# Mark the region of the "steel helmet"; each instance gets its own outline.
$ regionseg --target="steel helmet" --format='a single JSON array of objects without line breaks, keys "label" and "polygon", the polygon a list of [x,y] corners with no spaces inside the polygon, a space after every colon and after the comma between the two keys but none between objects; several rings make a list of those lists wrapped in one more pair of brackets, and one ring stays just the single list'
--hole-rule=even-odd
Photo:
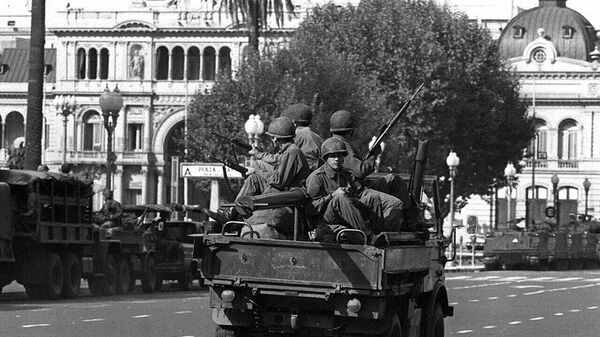
[{"label": "steel helmet", "polygon": [[310,123],[312,119],[313,114],[309,106],[299,103],[298,104],[294,104],[290,106],[284,111],[283,115],[292,118],[294,121],[299,122]]},{"label": "steel helmet", "polygon": [[295,127],[291,119],[288,117],[282,116],[284,117],[279,117],[273,120],[270,124],[266,133],[270,136],[276,138],[291,138],[295,137]]},{"label": "steel helmet", "polygon": [[347,155],[347,151],[346,144],[342,140],[332,137],[327,139],[322,143],[321,148],[321,158],[326,159],[328,155],[339,154]]},{"label": "steel helmet", "polygon": [[351,112],[344,110],[339,110],[332,115],[330,119],[330,132],[339,132],[350,131],[354,129],[355,127]]}]

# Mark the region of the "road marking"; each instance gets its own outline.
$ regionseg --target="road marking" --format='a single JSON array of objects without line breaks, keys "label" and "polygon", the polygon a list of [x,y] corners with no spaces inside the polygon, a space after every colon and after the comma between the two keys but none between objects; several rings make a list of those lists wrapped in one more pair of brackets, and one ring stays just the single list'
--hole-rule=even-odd
[{"label": "road marking", "polygon": [[492,279],[497,279],[501,277],[499,276],[483,276],[485,277],[480,277],[472,278],[471,281],[484,281]]},{"label": "road marking", "polygon": [[545,318],[543,317],[536,317],[528,319],[531,321],[535,321],[542,320]]},{"label": "road marking", "polygon": [[491,300],[495,300],[499,298],[497,297],[490,297],[487,299]]},{"label": "road marking", "polygon": [[454,276],[450,277],[447,277],[444,279],[449,280],[462,280],[467,279],[472,277],[470,276]]},{"label": "road marking", "polygon": [[515,321],[507,323],[510,325],[515,325],[523,323],[520,321]]},{"label": "road marking", "polygon": [[454,287],[451,289],[455,290],[468,289],[485,287],[492,286],[503,285],[513,283],[511,282],[498,282],[496,283],[490,283],[475,285],[470,286]]},{"label": "road marking", "polygon": [[544,286],[536,285],[524,285],[520,286],[511,286],[511,288],[521,289],[534,288],[544,288]]},{"label": "road marking", "polygon": [[149,315],[138,315],[136,316],[132,316],[132,318],[137,318],[135,319],[140,318],[146,318],[151,316]]},{"label": "road marking", "polygon": [[492,329],[498,327],[496,326],[490,325],[492,326],[484,326],[483,329]]},{"label": "road marking", "polygon": [[545,290],[539,290],[537,291],[525,293],[522,294],[526,296],[532,295],[539,294],[546,292]]},{"label": "road marking", "polygon": [[46,323],[42,324],[36,324],[24,325],[21,327],[26,328],[39,327],[43,327],[50,326],[50,324],[45,324]]},{"label": "road marking", "polygon": [[51,309],[49,308],[42,308],[38,309],[34,309],[30,310],[32,312],[43,312],[48,311]]},{"label": "road marking", "polygon": [[559,278],[552,281],[555,282],[567,282],[572,281],[581,280],[584,278],[578,277],[570,277],[568,278]]},{"label": "road marking", "polygon": [[556,313],[555,312],[554,316],[563,316],[564,314],[560,312]]},{"label": "road marking", "polygon": [[449,303],[449,305],[454,306],[454,305],[458,305],[460,303],[456,302],[451,302],[453,303]]},{"label": "road marking", "polygon": [[473,303],[478,302],[480,301],[476,299],[474,300],[469,300],[469,302]]},{"label": "road marking", "polygon": [[527,277],[517,276],[513,276],[515,277],[509,277],[501,278],[498,280],[505,281],[518,281],[527,280]]},{"label": "road marking", "polygon": [[551,292],[562,291],[567,290],[567,288],[557,288],[548,290],[546,291]]},{"label": "road marking", "polygon": [[173,313],[177,314],[190,314],[193,312],[191,311],[180,311],[176,312]]},{"label": "road marking", "polygon": [[106,319],[98,318],[95,318],[91,319],[87,319],[81,321],[83,322],[96,322],[103,321]]},{"label": "road marking", "polygon": [[459,334],[464,334],[473,332],[473,330],[462,330],[457,332]]},{"label": "road marking", "polygon": [[507,294],[507,297],[512,298],[516,297],[518,295],[513,294],[509,294],[508,296]]},{"label": "road marking", "polygon": [[573,312],[573,313],[582,311],[579,309],[572,309],[570,310],[569,311],[569,312]]},{"label": "road marking", "polygon": [[599,307],[597,306],[589,306],[591,307],[587,307],[587,309],[592,310],[596,309]]},{"label": "road marking", "polygon": [[548,281],[556,279],[556,277],[538,277],[534,278],[528,279],[528,281]]}]

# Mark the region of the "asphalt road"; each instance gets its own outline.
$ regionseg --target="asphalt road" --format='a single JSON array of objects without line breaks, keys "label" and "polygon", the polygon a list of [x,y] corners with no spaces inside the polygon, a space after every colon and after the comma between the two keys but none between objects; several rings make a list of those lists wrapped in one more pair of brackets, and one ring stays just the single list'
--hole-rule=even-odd
[{"label": "asphalt road", "polygon": [[[600,335],[600,271],[537,272],[527,271],[500,271],[496,272],[449,272],[447,282],[450,300],[455,309],[455,316],[446,320],[446,336],[507,336],[526,337],[537,336],[594,337]],[[183,336],[214,337],[214,325],[211,318],[207,291],[202,289],[186,292],[171,290],[150,294],[141,293],[139,289],[133,294],[109,297],[91,297],[85,288],[84,295],[77,299],[54,301],[30,301],[19,285],[11,284],[0,295],[0,337],[33,336],[63,337],[76,336],[136,336],[179,337]]]}]

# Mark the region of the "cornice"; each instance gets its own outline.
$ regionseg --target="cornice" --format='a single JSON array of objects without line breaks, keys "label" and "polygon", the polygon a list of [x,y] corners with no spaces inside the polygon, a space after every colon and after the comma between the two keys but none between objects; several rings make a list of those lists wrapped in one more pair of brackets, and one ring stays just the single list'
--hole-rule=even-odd
[{"label": "cornice", "polygon": [[521,79],[547,79],[551,80],[562,79],[571,80],[569,79],[578,80],[582,80],[580,79],[589,80],[593,80],[600,79],[600,72],[593,72],[588,72],[515,72],[516,76],[517,76]]}]

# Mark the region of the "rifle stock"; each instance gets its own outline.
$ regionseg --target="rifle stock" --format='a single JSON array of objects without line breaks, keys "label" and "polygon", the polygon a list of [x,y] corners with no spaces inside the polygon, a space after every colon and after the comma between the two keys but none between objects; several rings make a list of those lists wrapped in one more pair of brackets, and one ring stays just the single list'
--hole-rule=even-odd
[{"label": "rifle stock", "polygon": [[235,171],[240,172],[244,179],[246,178],[248,169],[236,163],[235,163],[228,158],[226,158],[223,160],[217,158],[210,155],[209,158],[214,161],[221,163],[225,166],[230,168]]},{"label": "rifle stock", "polygon": [[379,134],[376,139],[376,140],[371,148],[364,157],[363,160],[365,160],[370,157],[374,154],[375,149],[377,149],[383,140],[383,139],[391,129],[395,125],[402,114],[404,114],[410,105],[410,104],[415,97],[420,91],[424,85],[424,83],[422,83],[408,100],[406,100],[398,112],[385,124],[381,126],[379,130]]}]

